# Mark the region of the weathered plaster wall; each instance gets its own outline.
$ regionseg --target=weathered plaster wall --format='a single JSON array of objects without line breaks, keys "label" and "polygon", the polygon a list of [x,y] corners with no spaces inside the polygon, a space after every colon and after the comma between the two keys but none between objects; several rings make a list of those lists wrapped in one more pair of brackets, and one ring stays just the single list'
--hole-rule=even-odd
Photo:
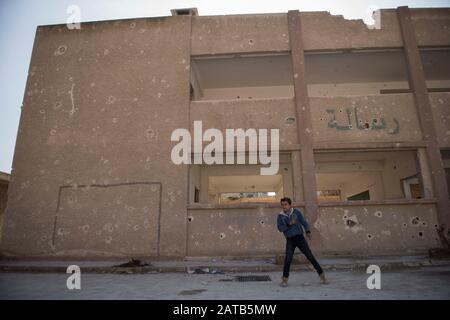
[{"label": "weathered plaster wall", "polygon": [[234,15],[224,16],[197,16],[192,19],[192,55],[250,52],[279,51],[286,51],[290,50],[289,41],[289,35],[287,25],[287,16],[284,12],[279,14]]},{"label": "weathered plaster wall", "polygon": [[[82,255],[87,251],[110,255],[115,254],[153,256],[159,255],[159,233],[161,189],[161,183],[138,183],[136,184],[123,184],[104,186],[90,186],[78,188],[67,187],[61,189],[58,209],[56,214],[55,227],[55,232],[53,240],[56,252],[69,255]],[[88,250],[80,250],[80,248],[88,248]]]},{"label": "weathered plaster wall", "polygon": [[384,47],[402,47],[402,40],[397,17],[395,10],[381,10],[381,29],[369,29],[362,20],[348,20],[340,15],[332,15],[327,12],[300,12],[303,34],[303,39],[305,50],[329,50],[345,48]]},{"label": "weathered plaster wall", "polygon": [[[287,29],[287,18],[285,13],[275,14],[217,16],[194,17],[193,21],[192,46],[193,55],[240,52],[275,51],[289,51],[289,35]],[[329,50],[355,48],[374,48],[399,47],[403,45],[396,9],[382,9],[380,17],[381,29],[369,29],[362,20],[348,20],[339,15],[332,15],[327,12],[300,12],[301,18],[305,50],[311,51],[318,50]],[[450,9],[410,9],[419,46],[432,45],[450,45],[450,30],[448,26],[450,22]]]},{"label": "weathered plaster wall", "polygon": [[450,8],[438,8],[416,9],[410,9],[413,26],[416,34],[417,42],[419,46],[434,46],[432,45],[441,46],[450,45]]},{"label": "weathered plaster wall", "polygon": [[291,146],[298,143],[297,136],[297,130],[295,122],[289,121],[292,116],[295,120],[296,113],[293,98],[281,98],[277,99],[237,100],[209,101],[192,101],[190,107],[190,121],[203,120],[203,131],[207,128],[216,128],[220,130],[224,133],[226,129],[234,129],[241,128],[246,129],[250,128],[259,129],[279,129],[279,137],[280,149]]},{"label": "weathered plaster wall", "polygon": [[[149,199],[141,200],[132,196],[137,187],[129,187],[123,192],[127,195],[122,204],[118,203],[120,191],[110,192],[111,188],[76,189],[77,185],[108,185],[126,183],[161,183],[160,255],[185,255],[185,234],[187,167],[173,165],[170,159],[170,134],[176,128],[188,128],[189,91],[190,29],[189,16],[100,22],[81,24],[81,30],[68,30],[65,25],[38,27],[31,63],[13,164],[9,206],[5,214],[2,249],[5,253],[24,255],[48,255],[69,250],[81,250],[87,255],[97,252],[131,254],[138,253],[155,255],[155,208],[158,204],[152,194],[142,193]],[[137,239],[147,231],[124,224],[124,214],[128,213],[126,206],[133,207],[144,217],[144,206],[152,207],[147,217],[149,234],[134,245],[143,244],[146,238],[149,242],[135,250],[124,238]],[[59,188],[64,185],[73,186],[72,192],[84,202],[58,210]],[[56,215],[61,217],[54,231]],[[85,215],[86,219],[77,219],[73,215]],[[135,216],[129,223],[135,223],[140,216]],[[95,215],[87,209],[99,209]],[[55,247],[52,243],[57,231]],[[94,198],[102,199],[97,203]],[[100,236],[98,230],[104,230]]]},{"label": "weathered plaster wall", "polygon": [[436,208],[435,204],[427,204],[423,203],[419,204],[348,205],[336,205],[320,206],[318,218],[315,225],[321,235],[324,254],[358,254],[367,255],[372,254],[401,253],[405,254],[425,251],[430,248],[440,246],[439,239],[435,229],[437,222]]},{"label": "weathered plaster wall", "polygon": [[[415,112],[414,102],[411,94],[395,94],[397,95],[377,96],[343,97],[317,98],[310,98],[310,105],[312,117],[313,131],[313,137],[315,142],[323,142],[327,141],[340,142],[389,142],[418,141],[422,139],[422,135],[417,116]],[[386,120],[384,128],[378,129],[372,129],[372,119],[377,118],[377,125],[382,125],[382,119]],[[358,129],[356,120],[355,109],[357,109],[358,123],[361,127],[367,123],[368,128]],[[347,113],[347,107],[351,112],[350,117]],[[335,115],[336,122],[330,122]],[[349,118],[352,128],[348,128],[349,122]],[[397,127],[394,118],[399,122]]]},{"label": "weathered plaster wall", "polygon": [[285,243],[284,237],[282,233],[278,232],[276,224],[277,216],[280,210],[276,205],[272,207],[258,207],[235,209],[188,209],[188,235],[187,239],[188,251],[188,256],[206,256],[210,255],[219,256],[251,256],[272,254],[283,252]]},{"label": "weathered plaster wall", "polygon": [[[185,16],[85,23],[80,30],[69,31],[64,25],[38,28],[28,78],[13,164],[9,203],[4,218],[1,248],[3,253],[23,255],[81,254],[85,256],[100,254],[181,256],[188,255],[258,255],[283,251],[283,236],[275,229],[277,206],[225,209],[187,209],[188,167],[172,165],[170,135],[175,128],[189,128],[193,120],[203,120],[204,128],[279,128],[281,148],[298,144],[296,123],[286,119],[296,115],[293,98],[239,101],[189,102],[190,55],[263,52],[284,52],[290,50],[287,14],[254,15],[191,17]],[[317,226],[325,251],[331,253],[358,253],[407,252],[437,246],[435,204],[338,205],[320,206]],[[314,142],[391,142],[418,141],[422,138],[411,94],[400,95],[327,98],[311,98]],[[345,49],[401,47],[402,43],[396,10],[383,10],[381,16],[382,29],[369,30],[361,20],[350,21],[324,12],[301,13],[305,51]],[[449,44],[448,11],[412,11],[419,45],[440,45]],[[328,127],[329,117],[326,108],[335,108],[340,125],[346,122],[345,108],[359,106],[361,120],[386,118],[387,130],[338,130]],[[299,151],[293,151],[294,194],[297,201],[302,197]],[[446,111],[439,105],[437,113],[440,142],[448,146],[448,125],[440,115]],[[432,104],[447,104],[448,96],[431,94]],[[399,131],[392,134],[394,116],[400,121]]]},{"label": "weathered plaster wall", "polygon": [[8,185],[9,184],[0,182],[0,243],[1,245],[1,241],[3,221],[4,212],[6,208],[7,204]]},{"label": "weathered plaster wall", "polygon": [[429,93],[429,97],[433,115],[438,143],[441,148],[450,148],[450,93]]}]

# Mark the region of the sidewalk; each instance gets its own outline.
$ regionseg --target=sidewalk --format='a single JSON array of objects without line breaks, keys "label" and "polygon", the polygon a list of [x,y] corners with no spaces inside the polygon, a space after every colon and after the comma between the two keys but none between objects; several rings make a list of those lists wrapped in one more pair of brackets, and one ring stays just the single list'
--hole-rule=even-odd
[{"label": "sidewalk", "polygon": [[[66,273],[68,265],[78,265],[83,273],[109,273],[113,274],[154,273],[171,273],[210,274],[240,272],[264,272],[281,271],[283,266],[275,263],[275,259],[243,259],[239,260],[218,258],[188,258],[181,260],[158,260],[154,258],[140,260],[149,264],[149,266],[135,267],[116,267],[128,261],[127,259],[101,260],[20,260],[3,258],[0,262],[0,272],[28,272],[51,273]],[[366,270],[369,265],[378,265],[383,271],[432,266],[450,266],[450,259],[431,259],[427,256],[375,256],[373,257],[325,257],[318,259],[323,269],[328,271],[347,270]],[[299,262],[291,266],[291,271],[306,270],[312,270],[312,266],[308,263]]]}]

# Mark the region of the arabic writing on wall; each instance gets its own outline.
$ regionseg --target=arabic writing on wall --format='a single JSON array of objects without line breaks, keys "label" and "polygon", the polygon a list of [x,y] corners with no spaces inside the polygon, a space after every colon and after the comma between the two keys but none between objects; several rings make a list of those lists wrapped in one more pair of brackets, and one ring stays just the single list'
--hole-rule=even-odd
[{"label": "arabic writing on wall", "polygon": [[[382,130],[387,129],[386,122],[384,118],[378,119],[373,117],[371,123],[368,121],[363,121],[359,118],[357,106],[352,108],[346,108],[347,117],[348,123],[343,125],[339,124],[336,119],[336,113],[334,108],[330,108],[326,109],[327,114],[332,114],[332,118],[328,121],[328,128],[334,128],[337,130],[350,130],[354,129],[365,130]],[[400,125],[398,120],[394,116],[393,121],[396,126],[388,130],[387,134],[398,134],[400,130]],[[352,123],[353,117],[355,122],[355,127]]]}]

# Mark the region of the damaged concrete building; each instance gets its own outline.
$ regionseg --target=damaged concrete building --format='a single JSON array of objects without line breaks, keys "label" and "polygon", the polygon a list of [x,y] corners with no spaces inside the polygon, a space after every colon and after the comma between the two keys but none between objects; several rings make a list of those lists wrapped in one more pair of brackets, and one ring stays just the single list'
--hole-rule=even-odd
[{"label": "damaged concrete building", "polygon": [[[450,8],[414,9],[400,7],[379,11],[380,28],[370,28],[361,20],[350,20],[324,12],[300,12],[296,10],[278,14],[199,16],[195,9],[172,10],[172,16],[82,23],[80,29],[68,29],[66,25],[41,26],[37,28],[16,145],[6,211],[3,218],[1,252],[9,256],[117,257],[270,256],[284,251],[284,241],[276,226],[280,197],[289,196],[313,226],[312,248],[323,255],[414,254],[442,246],[436,228],[450,226],[449,180],[450,160]],[[194,120],[201,120],[204,128],[278,128],[280,133],[279,171],[276,175],[259,175],[262,164],[208,165],[204,164],[176,165],[171,161],[171,133],[178,128],[192,128]]]}]

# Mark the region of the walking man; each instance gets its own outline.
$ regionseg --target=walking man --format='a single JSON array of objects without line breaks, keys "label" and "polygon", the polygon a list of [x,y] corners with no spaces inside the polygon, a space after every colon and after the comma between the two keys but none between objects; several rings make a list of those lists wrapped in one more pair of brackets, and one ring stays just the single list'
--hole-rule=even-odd
[{"label": "walking man", "polygon": [[308,223],[299,210],[292,207],[292,202],[290,198],[285,197],[280,201],[282,209],[277,218],[277,226],[279,231],[284,233],[286,240],[286,248],[282,281],[279,286],[286,287],[288,284],[289,271],[296,246],[302,252],[314,267],[319,275],[321,284],[327,284],[328,282],[322,269],[312,253],[304,236],[304,229],[309,240],[311,240],[311,231]]}]

